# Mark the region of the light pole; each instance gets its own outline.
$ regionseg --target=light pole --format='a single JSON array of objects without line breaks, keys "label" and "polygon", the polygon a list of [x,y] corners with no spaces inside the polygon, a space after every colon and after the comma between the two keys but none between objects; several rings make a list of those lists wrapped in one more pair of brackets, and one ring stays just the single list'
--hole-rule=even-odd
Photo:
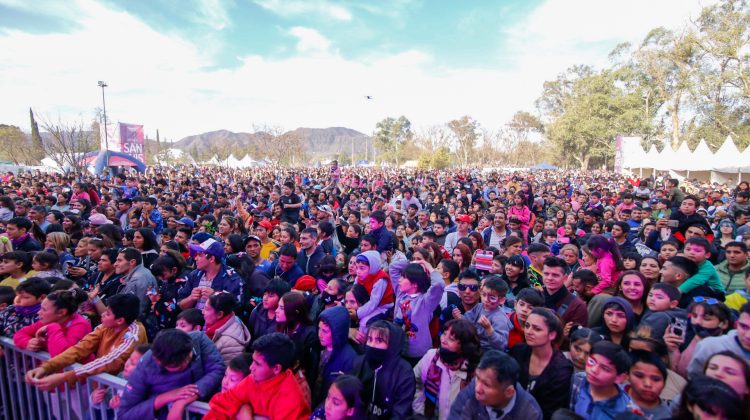
[{"label": "light pole", "polygon": [[105,81],[98,81],[98,85],[102,90],[103,114],[104,123],[105,145],[105,168],[109,169],[109,162],[108,158],[109,154],[107,153],[109,152],[108,139],[107,120],[106,113],[106,108],[105,95],[104,88],[108,86]]}]

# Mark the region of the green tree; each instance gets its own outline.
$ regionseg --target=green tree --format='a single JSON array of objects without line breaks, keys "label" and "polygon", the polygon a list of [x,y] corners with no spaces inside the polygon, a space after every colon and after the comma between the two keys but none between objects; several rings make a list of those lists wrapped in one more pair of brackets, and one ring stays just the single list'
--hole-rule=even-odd
[{"label": "green tree", "polygon": [[688,99],[687,97],[692,85],[696,59],[695,34],[691,29],[677,32],[660,27],[654,29],[649,32],[633,55],[634,66],[641,71],[641,84],[644,88],[645,97],[649,104],[657,109],[664,108],[664,115],[668,118],[669,136],[674,147],[678,146],[683,126],[682,115],[686,113],[684,107]]},{"label": "green tree", "polygon": [[440,146],[432,155],[430,163],[431,168],[440,170],[448,168],[450,165],[450,152],[448,148],[444,146]]},{"label": "green tree", "polygon": [[750,8],[745,0],[726,0],[705,8],[696,22],[698,36],[694,40],[697,59],[695,76],[691,92],[695,113],[690,126],[691,144],[696,144],[702,137],[716,149],[729,134],[742,148],[750,143],[750,119],[747,112],[750,107],[750,41]]},{"label": "green tree", "polygon": [[392,117],[386,118],[376,124],[376,130],[373,139],[375,146],[380,152],[380,156],[382,160],[400,165],[402,148],[406,142],[411,140],[414,135],[411,128],[411,123],[404,115],[397,119]]},{"label": "green tree", "polygon": [[[642,112],[640,90],[629,90],[612,70],[605,70],[597,73],[588,71],[580,72],[574,68],[559,77],[557,81],[545,83],[545,94],[536,102],[551,111],[548,116],[550,122],[546,125],[548,138],[554,146],[561,163],[568,164],[575,162],[581,168],[588,169],[592,158],[598,163],[610,163],[614,155],[614,138],[619,133],[642,134],[650,132],[651,117]],[[555,105],[550,108],[547,104]]]}]

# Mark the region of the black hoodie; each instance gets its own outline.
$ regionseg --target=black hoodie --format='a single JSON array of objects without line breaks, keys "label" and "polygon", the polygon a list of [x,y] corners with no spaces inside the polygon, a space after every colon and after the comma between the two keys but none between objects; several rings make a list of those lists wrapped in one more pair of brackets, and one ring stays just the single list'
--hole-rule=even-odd
[{"label": "black hoodie", "polygon": [[412,368],[405,360],[400,357],[401,350],[404,346],[403,330],[392,323],[387,321],[390,332],[387,358],[381,367],[373,370],[362,355],[354,361],[351,374],[358,377],[364,385],[362,399],[366,403],[368,419],[405,419],[412,414],[412,404],[416,387],[415,377]]}]

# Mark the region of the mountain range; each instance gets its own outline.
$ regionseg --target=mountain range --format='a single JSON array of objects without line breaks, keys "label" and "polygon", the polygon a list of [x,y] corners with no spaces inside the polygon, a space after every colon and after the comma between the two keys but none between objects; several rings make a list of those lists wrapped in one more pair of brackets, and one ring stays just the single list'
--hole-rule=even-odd
[{"label": "mountain range", "polygon": [[[358,131],[343,127],[331,127],[329,128],[299,128],[285,133],[278,137],[292,136],[301,140],[301,144],[307,155],[311,157],[332,157],[337,156],[341,153],[350,154],[353,146],[355,155],[364,155],[366,144],[369,156],[373,155],[373,145],[370,137]],[[249,154],[254,158],[262,158],[264,147],[269,140],[269,134],[264,132],[249,133],[241,132],[237,133],[226,130],[219,130],[186,137],[172,144],[172,147],[183,150],[194,155],[201,155],[212,154],[216,151],[241,151]],[[243,156],[235,156],[239,159]]]}]

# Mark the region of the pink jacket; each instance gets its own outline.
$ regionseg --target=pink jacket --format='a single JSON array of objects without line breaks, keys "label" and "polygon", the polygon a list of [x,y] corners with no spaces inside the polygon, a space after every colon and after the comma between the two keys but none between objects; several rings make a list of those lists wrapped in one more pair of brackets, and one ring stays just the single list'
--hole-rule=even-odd
[{"label": "pink jacket", "polygon": [[[92,331],[90,322],[76,312],[66,324],[52,323],[47,325],[47,350],[52,357],[56,356],[79,342],[85,336]],[[35,337],[38,330],[44,326],[40,320],[35,323],[23,328],[15,333],[13,339],[15,344],[22,349],[26,349],[30,340]],[[93,353],[90,358],[93,360]]]},{"label": "pink jacket", "polygon": [[519,210],[516,206],[512,206],[508,209],[507,216],[507,220],[510,220],[511,218],[515,218],[519,220],[521,224],[520,228],[525,242],[526,240],[530,226],[531,216],[531,212],[527,206],[525,206]]},{"label": "pink jacket", "polygon": [[613,257],[608,253],[597,260],[595,272],[599,279],[599,283],[593,288],[591,293],[598,294],[609,288],[613,287],[619,274],[616,267]]}]

